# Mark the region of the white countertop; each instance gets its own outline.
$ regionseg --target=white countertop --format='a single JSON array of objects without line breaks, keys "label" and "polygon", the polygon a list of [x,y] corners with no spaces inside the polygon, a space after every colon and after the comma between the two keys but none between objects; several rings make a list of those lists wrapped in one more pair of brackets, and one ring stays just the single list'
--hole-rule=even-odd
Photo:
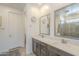
[{"label": "white countertop", "polygon": [[69,53],[76,56],[79,56],[79,46],[74,44],[68,43],[64,43],[66,44],[62,43],[61,44],[61,40],[58,40],[54,38],[55,39],[47,37],[46,38],[42,38],[39,36],[33,36],[34,39],[35,37],[35,39],[43,42],[47,44],[55,47]]}]

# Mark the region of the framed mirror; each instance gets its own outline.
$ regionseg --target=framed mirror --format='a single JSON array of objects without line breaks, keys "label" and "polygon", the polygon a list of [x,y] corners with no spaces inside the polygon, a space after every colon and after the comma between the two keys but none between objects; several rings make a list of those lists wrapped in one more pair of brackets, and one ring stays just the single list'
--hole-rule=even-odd
[{"label": "framed mirror", "polygon": [[40,16],[40,20],[39,24],[40,22],[39,26],[39,30],[40,34],[46,35],[50,35],[50,16],[49,18],[50,15],[49,14],[41,17]]},{"label": "framed mirror", "polygon": [[79,4],[78,3],[74,3],[72,4],[71,4],[67,6],[55,11],[55,23],[54,21],[55,26],[54,27],[56,28],[54,30],[56,31],[54,31],[56,36],[71,37],[69,38],[73,37],[76,38],[74,37],[79,38]]}]

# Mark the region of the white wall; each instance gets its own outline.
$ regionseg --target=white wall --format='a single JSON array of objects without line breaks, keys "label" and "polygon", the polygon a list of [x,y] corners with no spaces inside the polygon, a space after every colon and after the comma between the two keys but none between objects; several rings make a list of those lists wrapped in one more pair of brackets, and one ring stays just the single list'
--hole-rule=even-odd
[{"label": "white wall", "polygon": [[[15,27],[11,27],[8,25],[15,25],[15,23],[11,22],[10,24],[10,20],[12,20],[13,21],[12,19],[13,19],[14,18],[11,19],[12,18],[7,17],[9,16],[9,13],[7,12],[11,12],[9,11],[17,13],[21,13],[21,12],[15,9],[9,8],[4,6],[0,6],[0,16],[2,16],[2,28],[4,28],[4,30],[0,30],[0,53],[3,52],[8,51],[8,49],[14,48],[20,46],[22,46],[23,48],[24,44],[24,29],[23,25],[24,27],[23,23],[24,19],[23,20],[21,16],[23,15],[16,17],[17,19],[18,17],[18,21],[15,21],[16,23],[17,28]],[[12,28],[13,30],[14,28],[18,30],[16,33],[18,38],[13,39],[15,38],[13,36],[14,34],[10,32]],[[14,32],[14,30],[11,31]],[[11,38],[10,36],[11,34]],[[19,18],[20,18],[20,19],[19,20]]]}]

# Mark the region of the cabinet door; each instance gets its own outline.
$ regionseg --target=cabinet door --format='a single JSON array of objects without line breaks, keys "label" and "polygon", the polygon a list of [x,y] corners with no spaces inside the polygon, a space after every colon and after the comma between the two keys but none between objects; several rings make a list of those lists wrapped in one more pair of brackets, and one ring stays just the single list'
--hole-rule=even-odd
[{"label": "cabinet door", "polygon": [[48,55],[51,56],[60,56],[57,52],[57,51],[54,47],[48,46]]},{"label": "cabinet door", "polygon": [[61,56],[53,51],[50,51],[50,49],[48,55],[51,56]]},{"label": "cabinet door", "polygon": [[47,56],[48,55],[47,46],[46,44],[42,43],[41,44],[41,56]]},{"label": "cabinet door", "polygon": [[36,43],[33,38],[32,41],[33,52],[36,54]]},{"label": "cabinet door", "polygon": [[40,42],[38,43],[36,43],[36,55],[39,56],[40,56]]},{"label": "cabinet door", "polygon": [[34,53],[38,56],[40,56],[40,41],[36,40],[32,38],[32,42],[33,46],[32,45],[33,49],[33,53]]}]

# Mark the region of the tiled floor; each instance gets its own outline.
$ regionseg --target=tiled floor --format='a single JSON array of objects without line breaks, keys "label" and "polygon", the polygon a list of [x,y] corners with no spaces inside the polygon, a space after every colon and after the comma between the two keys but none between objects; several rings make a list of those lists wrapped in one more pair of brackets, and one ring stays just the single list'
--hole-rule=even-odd
[{"label": "tiled floor", "polygon": [[0,55],[1,56],[35,56],[35,54],[33,53],[26,55],[26,48],[22,47],[16,47],[18,48],[13,48],[8,51],[9,52],[5,52],[1,54]]},{"label": "tiled floor", "polygon": [[0,56],[26,56],[26,49],[23,47],[15,47],[17,48],[13,48],[6,52],[1,53]]},{"label": "tiled floor", "polygon": [[28,55],[25,56],[37,56],[33,53],[32,53]]}]

